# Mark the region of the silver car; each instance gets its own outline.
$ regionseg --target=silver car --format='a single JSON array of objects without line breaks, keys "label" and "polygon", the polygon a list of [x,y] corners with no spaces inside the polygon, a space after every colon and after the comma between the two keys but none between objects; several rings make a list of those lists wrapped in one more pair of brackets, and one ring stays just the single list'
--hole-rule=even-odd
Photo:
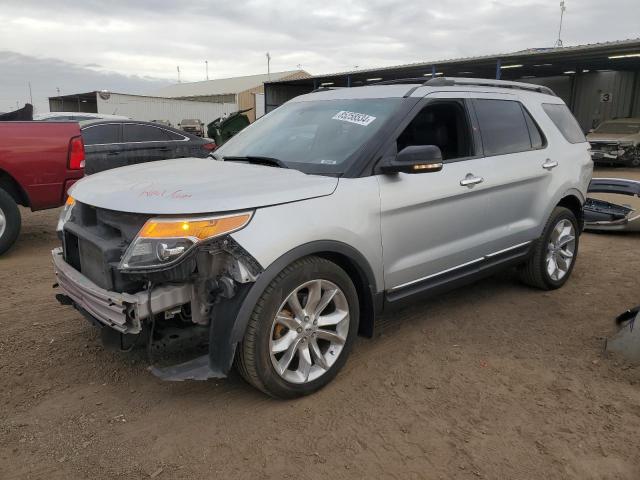
[{"label": "silver car", "polygon": [[154,373],[168,381],[225,377],[234,363],[246,381],[270,395],[287,398],[312,393],[331,381],[343,366],[357,334],[372,336],[375,317],[409,300],[428,297],[510,266],[518,268],[525,282],[540,289],[557,289],[567,281],[575,264],[582,225],[582,208],[593,169],[587,141],[565,104],[547,88],[519,83],[471,79],[404,80],[358,88],[324,89],[295,98],[254,123],[215,152],[215,158],[158,162],[121,168],[91,176],[75,184],[58,226],[63,246],[52,251],[59,288],[58,301],[73,306],[104,331],[118,334],[118,344],[128,349],[138,339],[150,346],[192,333],[207,344],[206,354],[166,367],[153,366]]}]

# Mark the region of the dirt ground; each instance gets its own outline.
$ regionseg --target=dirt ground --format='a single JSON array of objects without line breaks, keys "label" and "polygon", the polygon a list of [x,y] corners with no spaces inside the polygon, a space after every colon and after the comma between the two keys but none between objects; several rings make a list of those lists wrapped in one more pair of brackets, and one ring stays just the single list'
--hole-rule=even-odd
[{"label": "dirt ground", "polygon": [[[512,273],[505,273],[394,314],[378,339],[360,339],[343,372],[326,388],[313,396],[293,401],[274,401],[248,386],[235,373],[226,381],[163,383],[147,372],[143,357],[104,350],[95,331],[78,313],[55,302],[49,250],[58,244],[54,231],[58,211],[24,214],[24,227],[18,245],[0,260],[0,479],[139,478],[180,479],[225,478],[570,479],[640,479],[640,369],[602,354],[603,339],[614,332],[613,317],[640,302],[640,235],[583,234],[579,259],[570,282],[562,289],[548,293],[520,286]],[[623,176],[640,178],[640,170],[597,171],[595,176]]]}]

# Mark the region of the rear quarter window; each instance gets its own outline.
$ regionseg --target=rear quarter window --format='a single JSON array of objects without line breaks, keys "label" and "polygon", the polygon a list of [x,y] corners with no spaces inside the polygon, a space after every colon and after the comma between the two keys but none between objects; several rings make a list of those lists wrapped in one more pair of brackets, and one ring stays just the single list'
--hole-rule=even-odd
[{"label": "rear quarter window", "polygon": [[587,141],[578,122],[565,104],[542,104],[543,109],[564,137],[569,143],[582,143]]}]

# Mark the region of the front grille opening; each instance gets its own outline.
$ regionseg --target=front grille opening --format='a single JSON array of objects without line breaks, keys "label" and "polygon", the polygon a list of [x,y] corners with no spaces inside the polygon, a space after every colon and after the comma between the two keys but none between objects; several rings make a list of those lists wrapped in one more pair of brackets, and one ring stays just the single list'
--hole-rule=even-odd
[{"label": "front grille opening", "polygon": [[81,273],[80,251],[79,248],[79,241],[77,236],[65,230],[64,237],[64,253],[65,261],[75,269]]}]

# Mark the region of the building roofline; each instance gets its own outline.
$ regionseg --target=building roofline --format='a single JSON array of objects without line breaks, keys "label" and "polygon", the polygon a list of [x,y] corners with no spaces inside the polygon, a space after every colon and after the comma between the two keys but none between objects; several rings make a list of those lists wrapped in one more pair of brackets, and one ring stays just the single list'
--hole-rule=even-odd
[{"label": "building roofline", "polygon": [[[640,51],[640,38],[629,39],[563,47],[535,48],[505,53],[500,53],[470,57],[462,57],[432,61],[415,62],[375,68],[362,69],[322,74],[310,76],[302,80],[309,80],[352,75],[363,75],[403,69],[422,68],[461,64],[472,62],[493,61],[497,60],[533,58],[548,56],[558,56],[594,52],[616,48],[636,48]],[[289,83],[298,81],[283,79],[264,83],[269,84]]]}]

